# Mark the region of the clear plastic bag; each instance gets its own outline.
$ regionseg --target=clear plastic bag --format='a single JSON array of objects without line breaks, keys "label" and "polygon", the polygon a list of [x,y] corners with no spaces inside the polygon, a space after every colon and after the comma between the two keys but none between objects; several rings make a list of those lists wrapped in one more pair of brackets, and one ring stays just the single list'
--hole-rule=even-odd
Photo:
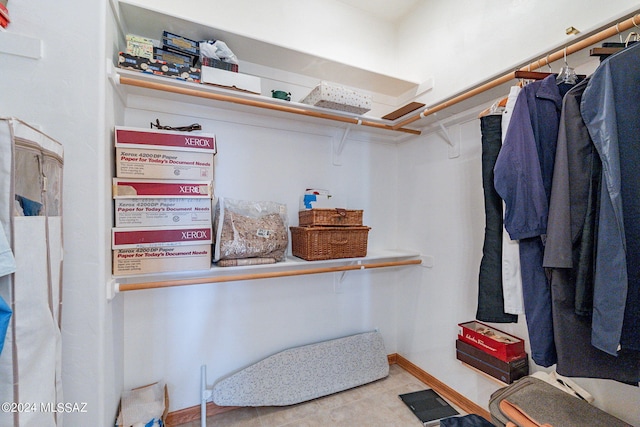
[{"label": "clear plastic bag", "polygon": [[216,208],[214,227],[216,234],[214,261],[236,259],[257,258],[272,258],[275,262],[284,260],[288,244],[288,230],[286,205],[277,202],[261,201],[247,201],[224,198],[219,198]]}]

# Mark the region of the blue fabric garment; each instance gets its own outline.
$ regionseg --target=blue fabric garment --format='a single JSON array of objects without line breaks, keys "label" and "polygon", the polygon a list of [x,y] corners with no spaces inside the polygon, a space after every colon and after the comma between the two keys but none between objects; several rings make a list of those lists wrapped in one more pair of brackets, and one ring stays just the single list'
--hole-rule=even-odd
[{"label": "blue fabric garment", "polygon": [[40,203],[19,195],[15,195],[15,200],[19,203],[23,210],[24,216],[39,216],[41,213],[43,205]]},{"label": "blue fabric garment", "polygon": [[615,356],[604,352],[591,345],[591,315],[593,307],[593,269],[595,261],[595,242],[602,171],[600,159],[580,113],[580,103],[588,81],[583,81],[570,90],[563,99],[563,107],[557,146],[544,259],[544,265],[550,273],[555,344],[558,357],[556,370],[559,374],[570,377],[606,378],[637,386],[640,379],[640,352],[622,350]]},{"label": "blue fabric garment", "polygon": [[582,98],[581,111],[583,118],[602,161],[603,175],[594,284],[594,302],[592,328],[592,345],[615,356],[620,348],[640,350],[640,187],[638,160],[640,156],[640,50],[640,44],[636,44],[619,53],[607,58],[593,74]]},{"label": "blue fabric garment", "polygon": [[8,305],[2,297],[0,297],[0,353],[2,353],[3,348],[5,340],[6,332],[7,332],[11,316],[12,316],[12,311]]},{"label": "blue fabric garment", "polygon": [[524,303],[531,348],[531,356],[536,364],[546,367],[556,364],[557,358],[555,349],[551,305],[550,284],[543,268],[544,240],[547,226],[549,202],[563,94],[570,89],[570,85],[558,85],[552,74],[543,80],[526,85],[518,96],[509,127],[494,169],[494,181],[495,189],[505,202],[506,207],[504,224],[511,238],[519,240]]},{"label": "blue fabric garment", "polygon": [[476,414],[468,414],[468,415],[452,417],[447,418],[440,420],[440,427],[494,427],[494,425],[482,417]]}]

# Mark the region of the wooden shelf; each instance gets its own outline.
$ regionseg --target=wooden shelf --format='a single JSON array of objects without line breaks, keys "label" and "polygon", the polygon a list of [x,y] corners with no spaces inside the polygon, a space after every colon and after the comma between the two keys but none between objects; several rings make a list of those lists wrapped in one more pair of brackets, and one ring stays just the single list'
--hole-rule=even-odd
[{"label": "wooden shelf", "polygon": [[362,258],[337,259],[320,261],[306,261],[296,257],[288,257],[285,261],[274,264],[233,267],[213,267],[207,271],[152,274],[129,276],[114,277],[110,287],[110,299],[118,292],[192,285],[209,284],[232,281],[264,279],[314,274],[355,271],[369,269],[418,265],[422,262],[418,253],[398,250],[373,252]]},{"label": "wooden shelf", "polygon": [[155,98],[192,101],[196,99],[203,100],[204,104],[214,105],[218,103],[233,104],[236,110],[252,111],[259,110],[315,119],[353,125],[370,132],[381,131],[385,133],[397,133],[413,135],[420,135],[420,130],[394,126],[395,122],[380,119],[370,118],[336,110],[331,110],[291,101],[287,101],[250,93],[223,88],[212,85],[191,82],[140,72],[113,67],[111,74],[126,104],[127,95],[151,96]]}]

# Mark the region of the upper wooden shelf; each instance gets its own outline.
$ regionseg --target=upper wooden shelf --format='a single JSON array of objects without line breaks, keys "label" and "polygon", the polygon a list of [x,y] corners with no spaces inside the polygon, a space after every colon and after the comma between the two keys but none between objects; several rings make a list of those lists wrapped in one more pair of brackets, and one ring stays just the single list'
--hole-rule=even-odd
[{"label": "upper wooden shelf", "polygon": [[355,115],[345,112],[316,107],[291,101],[286,101],[265,96],[227,89],[212,85],[189,82],[141,72],[121,69],[114,67],[112,71],[112,76],[119,85],[125,88],[122,92],[126,103],[126,95],[130,94],[144,96],[150,96],[173,100],[183,100],[185,96],[191,99],[200,99],[207,103],[229,103],[235,105],[235,109],[242,110],[259,108],[265,111],[315,119],[328,120],[341,123],[356,125],[370,132],[376,131],[417,135],[421,135],[419,130],[403,127],[397,128],[393,125],[397,122]]}]

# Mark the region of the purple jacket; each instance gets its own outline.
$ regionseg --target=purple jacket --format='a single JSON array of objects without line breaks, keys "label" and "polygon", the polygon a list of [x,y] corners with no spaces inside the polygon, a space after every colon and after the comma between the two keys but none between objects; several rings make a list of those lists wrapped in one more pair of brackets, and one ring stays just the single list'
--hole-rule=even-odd
[{"label": "purple jacket", "polygon": [[555,77],[551,75],[543,80],[531,83],[523,88],[516,103],[505,139],[494,169],[494,187],[506,203],[505,227],[513,240],[539,236],[546,233],[549,201],[562,99]]}]

